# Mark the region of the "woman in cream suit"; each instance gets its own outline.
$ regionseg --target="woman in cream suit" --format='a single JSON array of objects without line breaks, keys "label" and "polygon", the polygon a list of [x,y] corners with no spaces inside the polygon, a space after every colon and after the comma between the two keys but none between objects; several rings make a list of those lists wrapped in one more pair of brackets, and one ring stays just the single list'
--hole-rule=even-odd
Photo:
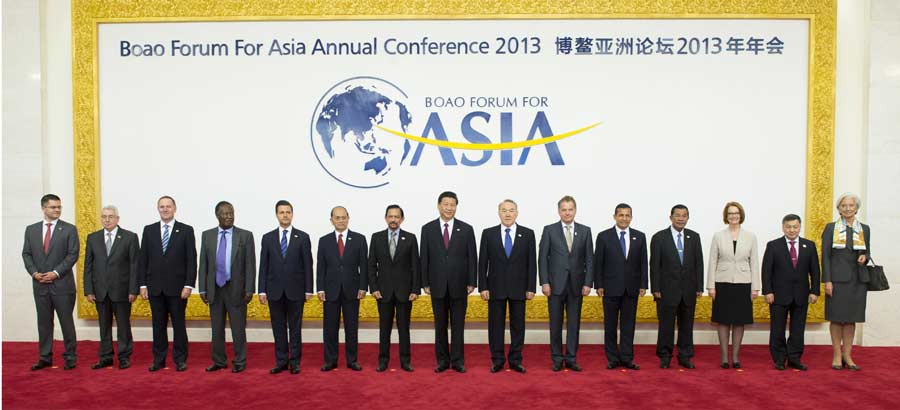
[{"label": "woman in cream suit", "polygon": [[[746,216],[743,208],[738,202],[728,202],[723,209],[723,222],[729,226],[714,235],[710,246],[707,280],[707,286],[709,294],[713,300],[712,315],[711,319],[717,326],[721,357],[721,367],[726,369],[732,366],[737,369],[741,368],[739,356],[745,325],[753,324],[753,299],[757,297],[761,284],[756,235],[740,227]],[[729,331],[732,339],[732,365],[728,360]]]}]

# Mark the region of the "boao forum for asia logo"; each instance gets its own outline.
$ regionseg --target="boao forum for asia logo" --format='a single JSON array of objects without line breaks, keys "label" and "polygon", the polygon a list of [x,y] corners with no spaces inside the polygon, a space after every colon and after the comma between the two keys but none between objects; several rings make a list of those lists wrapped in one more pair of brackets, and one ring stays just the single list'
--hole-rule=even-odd
[{"label": "boao forum for asia logo", "polygon": [[[391,171],[400,167],[416,167],[426,146],[437,147],[444,166],[479,166],[488,162],[495,151],[500,151],[500,165],[523,165],[527,159],[531,148],[541,146],[546,150],[551,165],[566,165],[556,141],[582,133],[601,124],[596,123],[554,136],[545,111],[537,111],[525,140],[513,141],[511,112],[500,112],[500,135],[487,135],[473,126],[472,120],[478,118],[483,123],[490,122],[492,114],[484,111],[471,111],[463,117],[459,128],[462,132],[461,136],[449,136],[438,112],[432,110],[418,134],[411,133],[410,128],[415,125],[407,94],[393,83],[380,78],[363,76],[344,80],[330,88],[320,99],[313,114],[310,127],[310,139],[315,156],[324,170],[339,182],[357,188],[377,188],[390,183]],[[520,148],[521,152],[515,159],[511,150]]]}]

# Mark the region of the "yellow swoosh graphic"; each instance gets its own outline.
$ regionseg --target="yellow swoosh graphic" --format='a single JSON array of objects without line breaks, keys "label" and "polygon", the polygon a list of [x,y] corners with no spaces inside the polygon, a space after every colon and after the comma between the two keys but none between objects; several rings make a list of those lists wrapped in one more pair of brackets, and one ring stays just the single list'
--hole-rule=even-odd
[{"label": "yellow swoosh graphic", "polygon": [[505,150],[529,147],[545,144],[553,142],[576,135],[602,124],[602,122],[598,122],[587,126],[561,134],[529,140],[501,143],[474,143],[447,141],[429,139],[386,128],[378,125],[374,125],[379,129],[403,138],[429,145],[447,148],[467,150]]}]

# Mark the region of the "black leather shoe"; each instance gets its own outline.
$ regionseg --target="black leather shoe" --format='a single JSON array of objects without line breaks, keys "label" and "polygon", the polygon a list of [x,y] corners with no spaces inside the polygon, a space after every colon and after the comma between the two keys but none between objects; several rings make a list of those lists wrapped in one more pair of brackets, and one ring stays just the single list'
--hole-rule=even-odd
[{"label": "black leather shoe", "polygon": [[[728,362],[722,362],[720,365],[721,368],[724,369],[728,369],[731,367]],[[739,366],[739,362],[737,362],[735,363]],[[738,368],[740,368],[739,367],[735,367]]]},{"label": "black leather shoe", "polygon": [[502,370],[503,368],[503,364],[493,364],[490,369],[491,374],[492,373],[496,373]]},{"label": "black leather shoe", "polygon": [[573,362],[567,362],[565,366],[566,367],[571,370],[577,372],[583,371],[582,370],[582,368],[577,363]]},{"label": "black leather shoe", "polygon": [[408,363],[401,363],[401,369],[407,372],[413,372],[414,370],[410,364]]},{"label": "black leather shoe", "polygon": [[732,365],[732,368],[737,369],[741,369],[741,365],[740,362],[735,361]]},{"label": "black leather shoe", "polygon": [[608,370],[612,370],[615,369],[621,365],[618,363],[612,362],[608,362],[606,366],[607,371]]},{"label": "black leather shoe", "polygon": [[785,370],[785,367],[783,363],[776,363],[774,366],[776,370],[782,371]]},{"label": "black leather shoe", "polygon": [[362,368],[357,362],[353,362],[349,364],[348,363],[347,367],[352,370],[355,371],[361,371],[362,369]]},{"label": "black leather shoe", "polygon": [[509,365],[510,369],[516,372],[521,373],[526,373],[526,370],[523,365],[522,365],[518,363],[514,363],[516,364],[511,364]]},{"label": "black leather shoe", "polygon": [[76,366],[76,362],[74,361],[67,361],[65,364],[63,369],[66,370],[71,370],[75,368]]},{"label": "black leather shoe", "polygon": [[160,370],[164,368],[166,366],[163,364],[159,364],[153,363],[148,369],[149,372],[155,372]]},{"label": "black leather shoe", "polygon": [[118,368],[121,370],[123,370],[128,368],[132,365],[130,365],[130,361],[126,359],[127,360],[119,360],[119,363]]},{"label": "black leather shoe", "polygon": [[231,371],[233,372],[231,373],[239,373],[245,370],[246,366],[244,365],[234,365]]},{"label": "black leather shoe", "polygon": [[227,367],[227,365],[219,365],[215,363],[204,369],[207,372],[212,372],[220,370],[228,368]]},{"label": "black leather shoe", "polygon": [[47,361],[41,360],[40,360],[30,367],[32,371],[34,371],[43,369],[52,366],[52,363]]},{"label": "black leather shoe", "polygon": [[689,360],[691,359],[686,359],[682,360],[678,360],[679,365],[687,369],[695,369],[695,365]]},{"label": "black leather shoe", "polygon": [[466,369],[464,365],[452,365],[451,368],[457,372],[460,373],[465,373],[466,371]]},{"label": "black leather shoe", "polygon": [[662,369],[666,369],[670,368],[670,361],[668,360],[661,360],[660,362],[660,366],[658,366]]},{"label": "black leather shoe", "polygon": [[802,371],[806,371],[809,369],[806,365],[801,362],[797,361],[789,361],[788,364],[789,367]]},{"label": "black leather shoe", "polygon": [[439,364],[434,370],[435,373],[441,373],[449,369],[449,365],[445,364]]},{"label": "black leather shoe", "polygon": [[100,369],[107,367],[111,367],[113,364],[113,360],[111,359],[107,359],[105,360],[101,360],[91,365],[91,369],[95,370]]},{"label": "black leather shoe", "polygon": [[279,365],[270,369],[270,374],[277,374],[288,369],[288,365],[286,362],[285,364]]},{"label": "black leather shoe", "polygon": [[640,366],[633,362],[622,363],[622,367],[633,370],[639,370],[640,368]]},{"label": "black leather shoe", "polygon": [[300,369],[299,364],[290,364],[289,367],[290,374],[298,374],[300,373]]},{"label": "black leather shoe", "polygon": [[181,363],[176,363],[176,371],[181,372],[183,372],[187,370],[187,366],[185,362],[184,364],[183,362]]},{"label": "black leather shoe", "polygon": [[336,369],[337,365],[332,363],[333,364],[326,363],[319,369],[324,372],[326,371],[330,371]]},{"label": "black leather shoe", "polygon": [[376,368],[376,372],[384,372],[387,368],[388,367],[387,363],[380,363]]},{"label": "black leather shoe", "polygon": [[561,363],[554,363],[552,367],[552,371],[554,372],[558,372],[562,370],[563,366],[564,365],[560,362]]}]

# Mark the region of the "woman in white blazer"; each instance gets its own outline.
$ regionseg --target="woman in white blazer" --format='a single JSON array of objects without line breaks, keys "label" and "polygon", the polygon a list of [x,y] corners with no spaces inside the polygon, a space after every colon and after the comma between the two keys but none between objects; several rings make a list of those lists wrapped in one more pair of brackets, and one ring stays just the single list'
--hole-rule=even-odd
[{"label": "woman in white blazer", "polygon": [[[717,324],[721,358],[721,367],[725,369],[730,367],[741,368],[739,356],[745,325],[753,324],[753,299],[757,297],[761,286],[761,280],[758,259],[758,248],[756,235],[740,227],[745,219],[745,211],[738,202],[728,202],[723,209],[723,221],[729,227],[714,234],[710,248],[707,278],[707,289],[713,301],[711,321]],[[732,364],[728,360],[729,332],[732,340]]]}]

